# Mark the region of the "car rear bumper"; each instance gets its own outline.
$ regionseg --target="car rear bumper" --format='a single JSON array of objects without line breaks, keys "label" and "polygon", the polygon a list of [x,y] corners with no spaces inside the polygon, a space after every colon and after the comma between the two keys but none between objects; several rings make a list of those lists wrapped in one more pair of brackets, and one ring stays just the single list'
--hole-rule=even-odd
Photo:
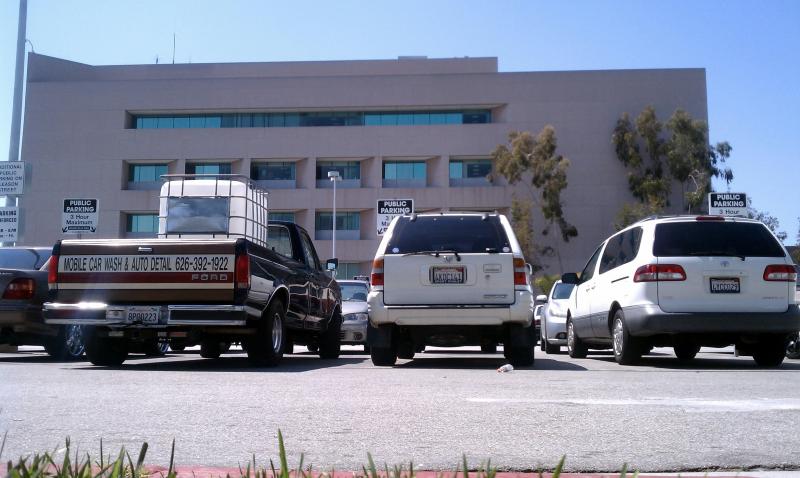
[{"label": "car rear bumper", "polygon": [[664,312],[657,304],[646,305],[623,308],[626,324],[632,336],[648,336],[662,334],[693,333],[790,333],[800,330],[800,308],[795,304],[791,304],[786,312],[780,313],[710,313],[706,312],[698,313],[676,313]]},{"label": "car rear bumper", "polygon": [[4,329],[19,333],[34,334],[55,335],[57,332],[57,328],[46,325],[43,320],[41,307],[23,306],[0,306],[0,329]]},{"label": "car rear bumper", "polygon": [[45,303],[43,309],[44,319],[47,324],[103,325],[120,327],[149,328],[195,325],[208,326],[246,326],[247,314],[244,306],[230,305],[167,305],[161,307],[161,316],[157,324],[145,324],[130,322],[126,319],[126,305],[112,305],[100,303]]},{"label": "car rear bumper", "polygon": [[368,298],[370,322],[374,325],[394,324],[404,326],[451,325],[499,325],[511,323],[521,324],[526,327],[532,324],[533,296],[530,291],[515,291],[515,303],[510,305],[496,306],[451,305],[437,306],[387,306],[383,304],[383,291],[371,291]]}]

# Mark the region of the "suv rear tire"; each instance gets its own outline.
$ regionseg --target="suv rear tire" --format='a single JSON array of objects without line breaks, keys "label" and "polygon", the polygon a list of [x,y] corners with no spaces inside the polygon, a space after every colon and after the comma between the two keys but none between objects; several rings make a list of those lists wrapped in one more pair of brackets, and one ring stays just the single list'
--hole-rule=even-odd
[{"label": "suv rear tire", "polygon": [[636,363],[641,359],[642,353],[642,347],[638,340],[630,334],[624,319],[624,315],[621,309],[617,309],[614,314],[614,319],[612,325],[612,343],[615,360],[622,365],[632,365]]},{"label": "suv rear tire", "polygon": [[575,331],[573,322],[568,317],[567,326],[567,343],[568,355],[572,358],[586,358],[588,354],[588,348],[578,337]]},{"label": "suv rear tire", "polygon": [[515,367],[528,367],[534,365],[534,346],[517,346],[513,347],[504,347],[504,355],[511,365]]},{"label": "suv rear tire", "polygon": [[396,349],[393,347],[382,347],[370,346],[370,354],[373,365],[378,366],[393,366],[396,362],[398,357]]}]

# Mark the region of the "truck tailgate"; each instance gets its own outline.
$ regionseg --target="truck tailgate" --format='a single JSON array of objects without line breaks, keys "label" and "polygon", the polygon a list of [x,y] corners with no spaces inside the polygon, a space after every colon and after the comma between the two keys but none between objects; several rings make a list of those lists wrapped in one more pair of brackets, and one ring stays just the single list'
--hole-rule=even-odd
[{"label": "truck tailgate", "polygon": [[116,240],[63,240],[58,251],[58,265],[56,281],[49,284],[51,291],[56,291],[58,302],[89,302],[93,301],[123,303],[207,303],[233,300],[235,288],[236,239],[194,241],[185,239]]}]

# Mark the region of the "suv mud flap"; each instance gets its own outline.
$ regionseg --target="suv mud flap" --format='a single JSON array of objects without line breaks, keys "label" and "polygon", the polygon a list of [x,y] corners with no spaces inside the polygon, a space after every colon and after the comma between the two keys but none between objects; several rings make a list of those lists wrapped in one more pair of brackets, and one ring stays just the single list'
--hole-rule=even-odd
[{"label": "suv mud flap", "polygon": [[393,325],[382,325],[377,327],[370,325],[367,331],[367,344],[372,347],[372,346],[384,348],[388,348],[392,346],[392,341]]},{"label": "suv mud flap", "polygon": [[536,345],[535,328],[533,324],[527,327],[523,327],[519,324],[509,324],[507,327],[507,340],[504,345],[511,347],[532,347]]}]

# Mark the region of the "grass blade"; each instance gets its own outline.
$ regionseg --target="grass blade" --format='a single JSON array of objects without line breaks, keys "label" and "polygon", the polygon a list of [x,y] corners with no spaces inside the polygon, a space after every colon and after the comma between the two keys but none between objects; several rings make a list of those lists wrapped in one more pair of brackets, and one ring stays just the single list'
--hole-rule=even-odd
[{"label": "grass blade", "polygon": [[562,456],[554,471],[552,475],[552,478],[558,478],[562,472],[566,457],[566,455],[562,455]]}]

